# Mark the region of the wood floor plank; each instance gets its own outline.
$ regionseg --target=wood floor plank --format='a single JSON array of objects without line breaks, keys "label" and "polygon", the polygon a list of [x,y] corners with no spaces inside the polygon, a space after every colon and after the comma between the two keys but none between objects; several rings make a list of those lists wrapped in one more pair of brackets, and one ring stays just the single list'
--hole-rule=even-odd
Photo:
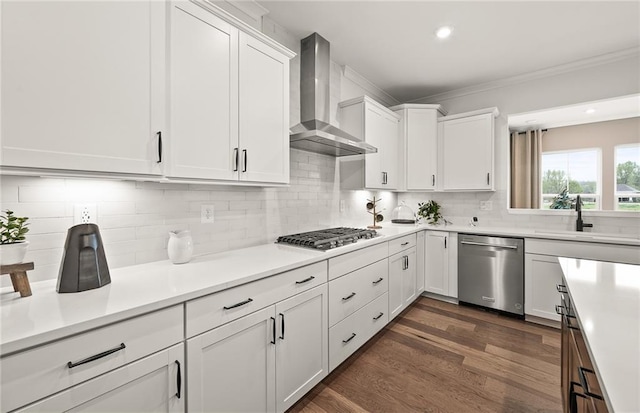
[{"label": "wood floor plank", "polygon": [[421,297],[335,370],[289,410],[294,413],[381,412],[519,413],[561,413],[559,359],[560,330],[538,325],[469,307],[465,307]]}]

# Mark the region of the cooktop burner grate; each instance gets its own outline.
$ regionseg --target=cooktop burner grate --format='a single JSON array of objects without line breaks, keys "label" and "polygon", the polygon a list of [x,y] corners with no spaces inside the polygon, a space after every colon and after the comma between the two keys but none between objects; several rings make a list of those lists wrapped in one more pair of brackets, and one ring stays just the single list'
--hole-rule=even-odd
[{"label": "cooktop burner grate", "polygon": [[326,250],[356,242],[360,239],[369,239],[377,236],[376,230],[366,229],[342,227],[334,228],[289,235],[279,237],[276,242],[279,243],[304,247],[322,250]]}]

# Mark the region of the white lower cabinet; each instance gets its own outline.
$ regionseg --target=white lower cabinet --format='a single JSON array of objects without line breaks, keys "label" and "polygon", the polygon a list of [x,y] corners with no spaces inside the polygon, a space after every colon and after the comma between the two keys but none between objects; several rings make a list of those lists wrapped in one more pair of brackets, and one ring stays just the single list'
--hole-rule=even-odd
[{"label": "white lower cabinet", "polygon": [[169,348],[83,383],[17,411],[21,412],[167,412],[185,412],[184,346],[182,343]]},{"label": "white lower cabinet", "polygon": [[416,247],[411,248],[389,257],[389,316],[391,320],[396,316],[417,298],[416,281],[417,268],[416,267]]},{"label": "white lower cabinet", "polygon": [[388,314],[388,295],[385,293],[346,318],[330,328],[329,333],[329,348],[330,372],[338,366],[388,323],[389,319]]},{"label": "white lower cabinet", "polygon": [[276,311],[279,334],[276,341],[276,410],[281,413],[290,407],[328,374],[328,319],[327,302],[328,290],[325,284],[276,304]]},{"label": "white lower cabinet", "polygon": [[416,294],[419,295],[425,290],[425,272],[426,238],[425,231],[421,231],[417,233],[416,252]]},{"label": "white lower cabinet", "polygon": [[555,308],[558,301],[556,286],[562,283],[563,272],[557,258],[558,257],[533,254],[525,254],[525,314],[544,318],[557,321],[560,321],[560,316],[556,313]]},{"label": "white lower cabinet", "polygon": [[425,245],[425,287],[424,291],[450,297],[457,297],[457,233],[453,233],[441,231],[427,231]]},{"label": "white lower cabinet", "polygon": [[189,410],[193,412],[283,412],[328,374],[328,338],[327,285],[324,284],[187,340],[188,368],[188,388]]}]

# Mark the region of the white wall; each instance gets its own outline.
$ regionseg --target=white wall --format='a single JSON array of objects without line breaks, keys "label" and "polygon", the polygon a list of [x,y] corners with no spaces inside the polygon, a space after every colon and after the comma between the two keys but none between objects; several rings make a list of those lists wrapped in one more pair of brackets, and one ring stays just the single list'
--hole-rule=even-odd
[{"label": "white wall", "polygon": [[[507,119],[510,114],[514,114],[632,94],[640,92],[640,60],[637,55],[613,62],[589,67],[542,78],[538,78],[487,90],[463,94],[454,92],[419,100],[420,103],[440,103],[452,114],[495,106],[501,111],[496,123],[495,159],[496,191],[492,193],[478,193],[400,194],[398,199],[417,209],[417,203],[433,198],[443,205],[444,214],[457,224],[467,224],[473,215],[478,217],[481,225],[487,225],[570,230],[575,229],[575,213],[566,214],[542,215],[536,212],[521,211],[513,214],[508,211],[509,135]],[[584,217],[585,221],[594,224],[593,232],[640,234],[637,214],[624,217],[600,216],[587,212]],[[492,201],[493,210],[489,211],[480,211],[480,201]]]}]

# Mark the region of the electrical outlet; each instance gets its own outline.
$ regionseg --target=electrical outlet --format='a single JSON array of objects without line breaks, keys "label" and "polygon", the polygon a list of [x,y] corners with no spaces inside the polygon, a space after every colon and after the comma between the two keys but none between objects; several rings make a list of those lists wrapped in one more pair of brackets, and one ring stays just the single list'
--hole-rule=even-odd
[{"label": "electrical outlet", "polygon": [[480,201],[480,210],[487,211],[493,210],[492,209],[492,201]]},{"label": "electrical outlet", "polygon": [[202,205],[201,208],[201,223],[211,224],[214,223],[214,205]]},{"label": "electrical outlet", "polygon": [[96,204],[74,204],[74,225],[85,224],[90,223],[97,224],[97,208]]}]

